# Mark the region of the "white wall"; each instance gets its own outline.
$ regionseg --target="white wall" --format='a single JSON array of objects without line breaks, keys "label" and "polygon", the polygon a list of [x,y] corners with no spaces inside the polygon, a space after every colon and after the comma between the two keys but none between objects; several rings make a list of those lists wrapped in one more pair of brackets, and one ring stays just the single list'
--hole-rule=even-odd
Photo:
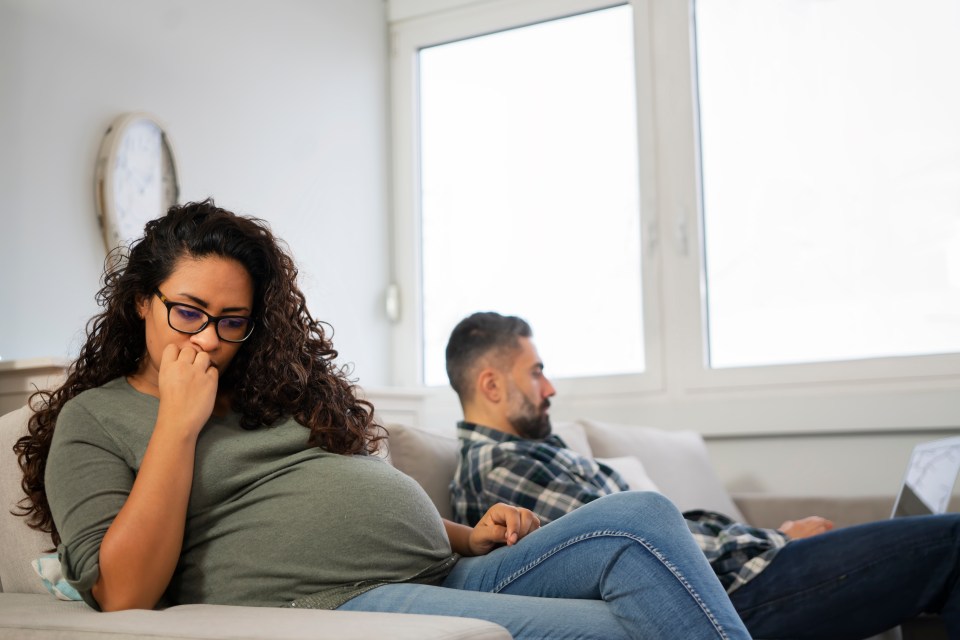
[{"label": "white wall", "polygon": [[150,111],[166,124],[179,161],[182,201],[214,197],[220,206],[268,219],[276,233],[288,241],[301,267],[304,288],[313,314],[333,324],[341,362],[356,362],[355,374],[363,384],[382,384],[387,376],[388,328],[380,301],[389,276],[387,200],[387,66],[385,9],[382,0],[140,0],[0,0],[0,359],[74,356],[82,338],[80,328],[96,310],[94,301],[105,252],[94,209],[93,186],[94,162],[104,131],[116,114],[136,110]]}]

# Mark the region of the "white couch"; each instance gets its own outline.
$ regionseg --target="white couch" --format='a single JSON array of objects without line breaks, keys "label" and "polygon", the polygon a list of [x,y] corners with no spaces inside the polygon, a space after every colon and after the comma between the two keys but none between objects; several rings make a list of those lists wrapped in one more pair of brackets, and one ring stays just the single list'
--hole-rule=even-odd
[{"label": "white couch", "polygon": [[[51,597],[29,563],[50,546],[49,538],[28,528],[21,519],[9,513],[21,497],[19,468],[11,448],[16,439],[25,432],[29,412],[25,407],[0,418],[0,552],[0,638],[33,639],[108,638],[114,640],[145,638],[316,640],[365,638],[456,639],[510,639],[509,633],[500,626],[484,621],[449,617],[200,605],[178,606],[160,611],[95,612],[80,602],[64,602]],[[841,526],[888,515],[892,498],[838,500],[824,499],[786,499],[770,496],[738,496],[736,501],[725,491],[709,459],[702,437],[693,432],[682,432],[581,421],[554,425],[569,446],[584,454],[600,456],[622,471],[635,488],[658,488],[682,509],[707,508],[723,512],[760,526],[776,526],[789,517],[817,513],[833,519]],[[447,435],[391,424],[387,461],[419,481],[445,518],[450,516],[448,485],[456,465],[457,445],[451,424]],[[941,632],[923,636],[912,633],[934,622],[919,621],[904,627],[904,638],[946,638]],[[901,637],[896,630],[882,636],[889,639]]]}]

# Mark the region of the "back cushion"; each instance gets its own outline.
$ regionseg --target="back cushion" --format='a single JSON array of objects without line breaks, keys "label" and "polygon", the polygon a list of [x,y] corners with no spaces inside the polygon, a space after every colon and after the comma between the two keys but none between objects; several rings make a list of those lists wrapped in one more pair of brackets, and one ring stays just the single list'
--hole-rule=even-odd
[{"label": "back cushion", "polygon": [[12,447],[18,438],[26,434],[27,422],[31,414],[27,406],[0,417],[0,542],[0,582],[3,592],[48,594],[30,563],[52,547],[52,541],[49,536],[28,528],[24,519],[11,513],[24,495],[21,489],[22,474]]},{"label": "back cushion", "polygon": [[442,517],[449,519],[453,517],[450,501],[449,485],[454,475],[458,457],[458,442],[455,437],[440,434],[398,424],[391,424],[386,427],[389,434],[387,450],[387,459],[396,468],[415,479],[424,489],[436,506]]},{"label": "back cushion", "polygon": [[655,484],[682,511],[703,509],[720,512],[744,523],[744,517],[727,492],[711,462],[702,436],[694,431],[670,431],[647,427],[619,425],[583,420],[583,424],[594,455],[600,457],[636,456],[640,461],[644,469]]},{"label": "back cushion", "polygon": [[553,433],[561,438],[570,450],[574,451],[584,457],[593,457],[594,454],[590,445],[583,425],[576,422],[553,422],[552,427]]},{"label": "back cushion", "polygon": [[638,458],[634,456],[619,456],[610,458],[596,458],[597,461],[607,465],[616,471],[628,485],[630,490],[643,491],[651,491],[661,493],[663,492],[656,484],[649,475]]},{"label": "back cushion", "polygon": [[[415,479],[424,489],[436,506],[442,517],[452,520],[449,486],[454,476],[459,456],[459,443],[452,430],[451,435],[442,434],[400,424],[391,424],[386,427],[389,433],[388,443],[384,455],[393,466]],[[570,448],[585,456],[592,455],[583,426],[574,422],[554,423],[554,432],[561,436]]]}]

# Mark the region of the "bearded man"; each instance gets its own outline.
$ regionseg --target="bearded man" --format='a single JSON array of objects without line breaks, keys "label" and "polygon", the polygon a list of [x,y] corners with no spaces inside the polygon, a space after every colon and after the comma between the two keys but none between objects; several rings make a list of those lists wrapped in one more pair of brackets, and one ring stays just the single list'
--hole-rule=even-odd
[{"label": "bearded man", "polygon": [[[900,518],[838,529],[828,520],[816,516],[783,523],[779,529],[757,529],[722,514],[701,510],[683,513],[689,528],[752,636],[766,638],[862,638],[874,635],[923,613],[940,613],[950,637],[960,639],[960,514]],[[450,491],[455,520],[473,526],[493,503],[504,502],[533,511],[545,526],[584,504],[630,488],[612,468],[568,449],[562,439],[552,433],[548,409],[555,389],[544,373],[544,366],[533,342],[530,324],[517,317],[483,311],[462,320],[452,332],[446,351],[448,378],[459,396],[465,419],[458,424],[460,456]]]}]

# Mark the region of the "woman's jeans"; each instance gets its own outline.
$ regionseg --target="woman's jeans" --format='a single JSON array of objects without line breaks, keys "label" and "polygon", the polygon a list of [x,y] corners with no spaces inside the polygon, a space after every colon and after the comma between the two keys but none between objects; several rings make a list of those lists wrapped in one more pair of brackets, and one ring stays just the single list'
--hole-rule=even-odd
[{"label": "woman's jeans", "polygon": [[704,638],[750,638],[748,633],[677,509],[665,498],[656,493],[625,492],[598,499],[532,533],[511,547],[501,547],[486,555],[461,559],[441,586],[393,584],[378,587],[343,604],[341,610],[394,612],[458,616],[486,619],[506,627],[517,640],[592,638],[599,640],[634,638],[693,640]]},{"label": "woman's jeans", "polygon": [[840,529],[789,543],[759,575],[732,593],[731,598],[751,633],[758,638],[827,639],[862,638],[877,634],[925,612],[938,612],[946,623],[949,639],[960,639],[960,514],[895,519]]}]

